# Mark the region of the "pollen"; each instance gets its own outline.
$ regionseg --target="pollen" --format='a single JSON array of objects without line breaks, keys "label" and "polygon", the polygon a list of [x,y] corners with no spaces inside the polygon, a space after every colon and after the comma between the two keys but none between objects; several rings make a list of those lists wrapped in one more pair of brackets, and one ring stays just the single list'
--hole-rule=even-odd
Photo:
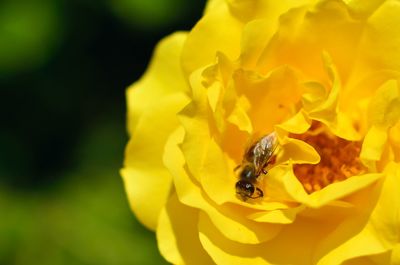
[{"label": "pollen", "polygon": [[359,156],[361,149],[361,142],[348,141],[338,137],[329,132],[321,123],[313,123],[310,129],[305,134],[292,134],[291,137],[301,140],[313,146],[319,154],[321,158],[320,162],[316,165],[306,164],[298,164],[294,165],[294,173],[302,184],[307,193],[312,193],[322,189],[330,184],[345,180],[350,177],[364,173],[366,170],[359,158]]}]

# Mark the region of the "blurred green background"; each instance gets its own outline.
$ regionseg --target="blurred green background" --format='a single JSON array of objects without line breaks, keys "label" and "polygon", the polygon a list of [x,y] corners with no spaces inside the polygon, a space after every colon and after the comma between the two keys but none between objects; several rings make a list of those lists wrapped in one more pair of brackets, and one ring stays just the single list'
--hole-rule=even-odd
[{"label": "blurred green background", "polygon": [[0,0],[0,115],[1,119],[0,142],[0,264],[52,264],[166,264],[158,253],[154,234],[141,226],[130,211],[118,171],[122,165],[124,148],[127,141],[125,126],[125,88],[143,75],[155,44],[163,37],[177,30],[189,30],[201,16],[205,1],[195,0]]}]

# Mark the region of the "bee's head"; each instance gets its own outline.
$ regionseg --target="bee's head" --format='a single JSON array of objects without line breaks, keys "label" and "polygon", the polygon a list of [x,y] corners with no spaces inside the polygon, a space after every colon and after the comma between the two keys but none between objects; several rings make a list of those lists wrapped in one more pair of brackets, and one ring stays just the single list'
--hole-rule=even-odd
[{"label": "bee's head", "polygon": [[244,167],[240,174],[240,179],[244,180],[248,180],[251,181],[255,180],[257,176],[256,175],[255,169],[253,165],[249,164]]},{"label": "bee's head", "polygon": [[253,198],[252,197],[255,191],[255,189],[254,185],[250,182],[246,180],[238,180],[236,184],[236,192],[243,201],[245,201],[249,198]]}]

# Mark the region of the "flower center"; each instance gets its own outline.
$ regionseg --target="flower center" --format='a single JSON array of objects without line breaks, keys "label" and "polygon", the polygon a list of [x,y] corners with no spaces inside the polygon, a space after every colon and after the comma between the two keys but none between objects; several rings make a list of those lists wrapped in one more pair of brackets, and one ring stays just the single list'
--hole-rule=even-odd
[{"label": "flower center", "polygon": [[294,165],[294,173],[299,180],[303,185],[306,191],[310,193],[317,191],[332,183],[342,181],[352,176],[360,174],[366,170],[359,158],[361,147],[361,142],[348,141],[338,137],[330,133],[319,123],[313,123],[309,131],[300,135],[291,135],[291,137],[301,140],[313,146],[319,154],[321,158],[320,163],[315,165],[307,164],[298,164]]}]

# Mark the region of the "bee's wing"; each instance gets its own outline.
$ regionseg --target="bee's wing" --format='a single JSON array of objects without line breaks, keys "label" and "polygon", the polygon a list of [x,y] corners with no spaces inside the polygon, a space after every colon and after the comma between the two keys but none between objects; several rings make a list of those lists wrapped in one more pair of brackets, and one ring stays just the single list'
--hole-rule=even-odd
[{"label": "bee's wing", "polygon": [[260,141],[263,149],[269,151],[267,152],[269,157],[267,158],[270,158],[276,149],[278,145],[278,143],[277,136],[275,132],[273,132],[263,137]]},{"label": "bee's wing", "polygon": [[253,163],[254,163],[257,174],[260,174],[262,170],[268,162],[277,147],[277,137],[274,131],[271,133],[262,137],[255,145],[254,150],[253,148],[254,158]]},{"label": "bee's wing", "polygon": [[255,137],[255,135],[251,135],[247,141],[247,142],[244,154],[243,155],[243,159],[242,164],[251,163],[255,163],[253,162],[254,158],[254,150],[258,142],[258,138]]}]

